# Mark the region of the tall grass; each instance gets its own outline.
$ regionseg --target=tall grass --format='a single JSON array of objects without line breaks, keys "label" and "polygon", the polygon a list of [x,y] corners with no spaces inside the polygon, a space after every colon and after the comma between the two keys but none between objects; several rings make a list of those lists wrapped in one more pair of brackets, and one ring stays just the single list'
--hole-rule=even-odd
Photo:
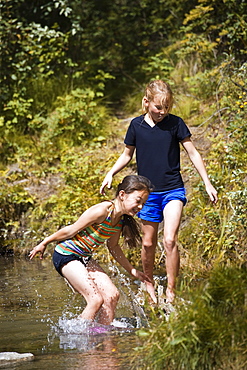
[{"label": "tall grass", "polygon": [[239,268],[235,267],[225,268],[218,266],[213,269],[208,278],[201,283],[197,283],[196,288],[187,290],[186,295],[189,300],[185,301],[177,299],[176,310],[167,321],[160,311],[156,317],[154,314],[150,330],[140,330],[138,334],[142,341],[142,346],[136,349],[136,354],[133,363],[133,369],[152,369],[157,370],[162,369],[177,370],[184,369],[188,370],[201,369],[206,370],[217,369],[246,369],[247,363],[247,277],[246,268]]}]

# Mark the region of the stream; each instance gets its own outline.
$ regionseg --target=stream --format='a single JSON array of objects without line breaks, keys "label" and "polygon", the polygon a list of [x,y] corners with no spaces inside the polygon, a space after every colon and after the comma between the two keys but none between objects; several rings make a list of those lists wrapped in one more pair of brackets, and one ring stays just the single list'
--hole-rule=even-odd
[{"label": "stream", "polygon": [[97,369],[130,369],[130,351],[140,344],[135,332],[136,328],[148,325],[144,312],[135,299],[135,293],[138,289],[138,282],[130,280],[122,273],[114,271],[114,266],[109,273],[113,281],[120,291],[121,296],[117,307],[116,318],[110,328],[98,325],[90,325],[77,318],[85,304],[81,296],[72,292],[63,279],[54,269],[51,259],[47,257],[41,261],[37,258],[31,261],[24,258],[0,257],[0,276],[1,280],[0,289],[0,352],[9,352],[30,353],[34,354],[34,360],[6,364],[3,369],[44,370]]}]

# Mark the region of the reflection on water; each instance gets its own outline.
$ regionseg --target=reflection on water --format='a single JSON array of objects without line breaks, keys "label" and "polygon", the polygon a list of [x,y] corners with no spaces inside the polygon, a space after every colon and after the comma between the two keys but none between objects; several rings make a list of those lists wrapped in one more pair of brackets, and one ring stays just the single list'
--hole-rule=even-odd
[{"label": "reflection on water", "polygon": [[110,327],[86,322],[77,318],[85,303],[79,295],[73,293],[54,269],[51,260],[48,258],[41,261],[37,259],[31,261],[23,259],[0,257],[0,277],[1,281],[0,288],[0,352],[16,351],[21,353],[30,352],[35,355],[35,361],[11,365],[10,369],[47,369],[51,367],[54,369],[124,369],[128,368],[128,356],[131,349],[139,344],[133,328],[146,324],[144,314],[134,299],[130,300],[130,295],[134,298],[134,293],[130,286],[123,283],[124,275],[119,274],[113,279],[121,293],[121,298],[115,315],[123,319],[116,319]]}]

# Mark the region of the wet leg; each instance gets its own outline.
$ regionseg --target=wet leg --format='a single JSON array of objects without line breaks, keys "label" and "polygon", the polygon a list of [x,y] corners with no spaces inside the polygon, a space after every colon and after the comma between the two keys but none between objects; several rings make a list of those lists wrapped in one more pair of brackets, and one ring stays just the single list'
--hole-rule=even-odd
[{"label": "wet leg", "polygon": [[113,283],[110,278],[98,264],[94,260],[90,260],[88,267],[89,273],[103,299],[103,302],[99,311],[98,320],[99,324],[109,325],[113,321],[117,304],[119,299],[119,292],[116,287]]},{"label": "wet leg", "polygon": [[90,275],[87,269],[80,261],[74,260],[63,266],[61,270],[63,275],[74,289],[76,291],[84,297],[87,303],[87,304],[80,317],[84,319],[90,320],[94,320],[104,301],[102,296],[96,285]]}]

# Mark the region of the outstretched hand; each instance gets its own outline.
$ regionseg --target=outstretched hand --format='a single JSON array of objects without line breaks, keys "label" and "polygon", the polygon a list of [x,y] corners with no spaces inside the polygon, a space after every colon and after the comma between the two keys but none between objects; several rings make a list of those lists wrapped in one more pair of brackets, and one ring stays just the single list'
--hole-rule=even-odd
[{"label": "outstretched hand", "polygon": [[112,184],[113,176],[109,174],[108,173],[102,183],[100,190],[100,193],[103,195],[105,195],[105,191],[104,190],[107,185],[108,190],[109,189],[110,189]]},{"label": "outstretched hand", "polygon": [[46,248],[46,244],[45,246],[43,243],[42,241],[40,244],[35,247],[30,251],[29,256],[30,260],[32,260],[37,253],[40,253],[40,259],[44,258],[43,257],[44,252]]}]

